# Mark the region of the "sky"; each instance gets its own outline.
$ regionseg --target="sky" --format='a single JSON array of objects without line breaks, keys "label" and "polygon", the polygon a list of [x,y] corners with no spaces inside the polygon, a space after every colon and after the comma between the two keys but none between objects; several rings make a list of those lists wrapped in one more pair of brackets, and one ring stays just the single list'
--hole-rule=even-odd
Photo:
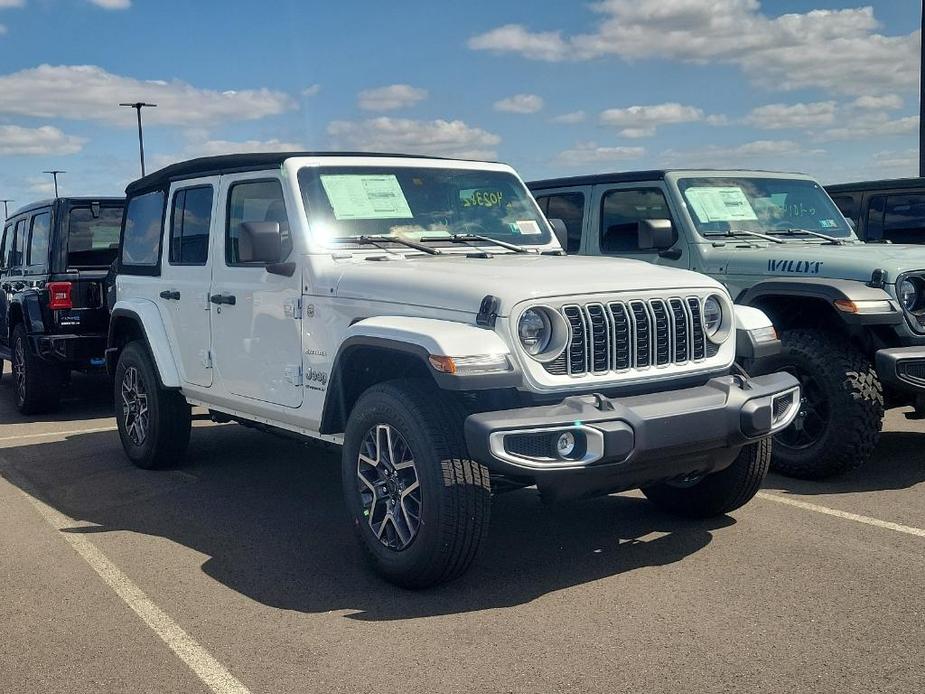
[{"label": "sky", "polygon": [[14,198],[13,208],[52,193],[48,169],[66,169],[60,180],[61,195],[118,195],[139,172],[135,113],[116,104],[141,100],[159,104],[144,113],[148,170],[197,156],[244,151],[323,150],[395,151],[506,161],[528,178],[666,167],[762,168],[809,172],[825,183],[917,174],[920,8],[918,0],[877,0],[866,5],[836,0],[635,0],[559,1],[467,0],[463,2],[343,0],[334,3],[311,0],[0,0],[0,198]]}]

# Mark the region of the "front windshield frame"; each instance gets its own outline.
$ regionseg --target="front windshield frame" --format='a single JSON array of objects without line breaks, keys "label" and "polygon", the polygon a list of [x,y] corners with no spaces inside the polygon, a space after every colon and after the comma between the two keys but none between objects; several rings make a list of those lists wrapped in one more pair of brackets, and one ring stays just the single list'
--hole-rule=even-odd
[{"label": "front windshield frame", "polygon": [[[804,229],[848,242],[856,238],[851,227],[823,187],[811,178],[763,175],[758,173],[738,175],[718,175],[712,172],[680,175],[674,182],[679,199],[687,213],[694,229],[702,237],[708,240],[737,231],[745,231],[771,235],[784,240],[792,239],[820,243],[825,241],[809,234],[787,233],[788,229]],[[689,195],[691,189],[725,188],[741,190],[750,207],[741,219],[702,221]],[[802,196],[802,206],[794,204],[790,210],[785,210],[789,196],[798,193]],[[773,201],[773,195],[786,195],[781,206]],[[809,200],[813,201],[811,205],[805,204]]]},{"label": "front windshield frame", "polygon": [[[452,242],[452,235],[479,235],[525,248],[550,246],[556,240],[551,227],[522,180],[507,168],[457,166],[451,161],[445,167],[415,162],[397,165],[392,161],[380,163],[374,162],[335,164],[323,163],[299,166],[297,173],[299,190],[308,220],[311,240],[325,247],[351,248],[350,239],[360,237],[368,238],[382,244],[390,244],[389,235],[416,242],[423,238],[427,245],[442,248],[461,248]],[[412,217],[387,215],[380,217],[338,218],[325,185],[325,177],[391,177],[398,185]],[[493,218],[479,220],[490,226],[474,223],[472,216],[462,217],[463,201],[462,192],[482,193],[484,206],[468,205]],[[439,189],[432,196],[421,187],[421,197],[417,198],[404,190],[413,181],[420,186],[438,183],[448,185],[445,205],[427,208],[428,198],[441,202]],[[492,185],[500,192],[509,194],[500,198],[484,194]],[[489,242],[473,241],[472,245],[480,245],[504,252],[502,248]],[[399,245],[395,244],[395,251],[404,252]],[[451,225],[452,217],[461,220]],[[505,231],[500,231],[500,224],[506,225]]]}]

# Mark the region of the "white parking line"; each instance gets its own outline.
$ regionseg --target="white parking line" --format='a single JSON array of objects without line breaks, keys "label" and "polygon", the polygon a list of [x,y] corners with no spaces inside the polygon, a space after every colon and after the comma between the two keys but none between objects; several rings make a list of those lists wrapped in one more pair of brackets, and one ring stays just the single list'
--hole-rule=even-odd
[{"label": "white parking line", "polygon": [[[168,615],[155,604],[134,582],[113,563],[84,535],[77,533],[61,532],[61,535],[101,578],[188,667],[197,675],[207,687],[217,694],[250,694],[249,690],[204,648],[190,636]],[[52,528],[60,531],[82,525],[24,491],[17,481],[16,486]]]},{"label": "white parking line", "polygon": [[88,428],[88,429],[64,431],[46,432],[16,435],[10,436],[0,437],[0,442],[7,441],[20,440],[33,438],[52,437],[62,437],[83,434],[95,433],[113,431],[117,430],[117,426],[110,426],[108,427]]},{"label": "white parking line", "polygon": [[925,529],[899,524],[831,508],[765,492],[758,492],[757,497],[767,500],[798,508],[869,525],[902,533],[925,538]]}]

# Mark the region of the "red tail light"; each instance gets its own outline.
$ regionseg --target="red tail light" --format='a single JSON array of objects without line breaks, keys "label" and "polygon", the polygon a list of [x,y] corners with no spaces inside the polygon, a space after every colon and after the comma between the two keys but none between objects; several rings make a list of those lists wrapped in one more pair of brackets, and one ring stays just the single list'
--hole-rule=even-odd
[{"label": "red tail light", "polygon": [[53,310],[70,309],[73,307],[71,295],[72,284],[69,282],[50,282],[46,285],[49,292],[49,308]]}]

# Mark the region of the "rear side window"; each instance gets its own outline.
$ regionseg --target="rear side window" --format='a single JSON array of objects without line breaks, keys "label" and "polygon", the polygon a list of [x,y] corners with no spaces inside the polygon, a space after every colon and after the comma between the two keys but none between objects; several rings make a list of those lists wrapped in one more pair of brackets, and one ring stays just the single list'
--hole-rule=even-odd
[{"label": "rear side window", "polygon": [[68,218],[68,267],[108,267],[117,256],[123,211],[122,205],[112,205],[102,206],[96,204],[86,207],[75,207],[70,210]]},{"label": "rear side window", "polygon": [[162,224],[165,200],[164,191],[155,191],[134,197],[128,200],[123,233],[120,271],[129,274],[157,274],[160,256]]},{"label": "rear side window", "polygon": [[289,223],[286,211],[282,188],[278,180],[240,182],[231,186],[229,193],[228,212],[228,224],[226,230],[225,252],[226,264],[230,266],[247,264],[240,260],[238,241],[243,224],[249,222],[279,222],[282,239],[282,257],[286,258],[293,249]]},{"label": "rear side window", "polygon": [[213,188],[209,186],[182,189],[175,192],[172,205],[169,259],[170,264],[189,265],[203,265],[207,262],[213,198]]},{"label": "rear side window", "polygon": [[920,243],[924,240],[925,232],[925,194],[887,195],[884,208],[881,239],[897,243]]},{"label": "rear side window", "polygon": [[584,197],[583,193],[561,193],[552,195],[548,198],[548,207],[546,213],[547,219],[562,219],[567,229],[567,254],[577,253],[580,247],[583,227]]},{"label": "rear side window", "polygon": [[601,252],[607,254],[617,254],[638,252],[638,222],[642,220],[663,219],[672,219],[664,194],[658,188],[641,188],[639,189],[613,190],[606,193],[602,202],[602,210],[600,236],[600,244]]},{"label": "rear side window", "polygon": [[47,272],[48,267],[50,224],[51,216],[49,211],[35,215],[32,219],[27,258],[27,263],[35,273]]}]

